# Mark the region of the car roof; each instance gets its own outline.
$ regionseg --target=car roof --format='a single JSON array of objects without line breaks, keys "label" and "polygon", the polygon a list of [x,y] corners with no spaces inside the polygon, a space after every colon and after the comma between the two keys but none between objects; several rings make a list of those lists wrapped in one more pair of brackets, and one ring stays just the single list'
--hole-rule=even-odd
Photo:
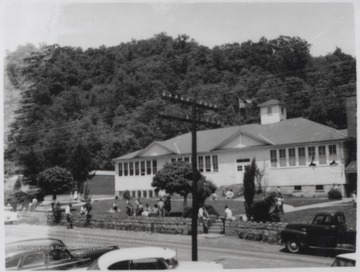
[{"label": "car roof", "polygon": [[32,239],[22,240],[11,242],[6,244],[5,247],[6,258],[12,257],[12,256],[28,252],[37,251],[41,250],[39,249],[44,249],[57,246],[64,246],[64,244],[61,240],[57,239],[49,238],[35,238],[37,239]]},{"label": "car roof", "polygon": [[123,248],[106,253],[98,259],[98,264],[101,269],[105,269],[110,264],[127,260],[143,259],[150,258],[161,258],[168,259],[173,258],[177,255],[175,251],[167,248],[155,247],[135,247],[131,248]]},{"label": "car roof", "polygon": [[336,212],[320,212],[315,215],[330,215],[334,216],[339,215],[344,215],[344,213],[340,211]]},{"label": "car roof", "polygon": [[345,259],[356,261],[356,253],[343,253],[345,254],[340,254],[336,256],[336,258],[340,258]]}]

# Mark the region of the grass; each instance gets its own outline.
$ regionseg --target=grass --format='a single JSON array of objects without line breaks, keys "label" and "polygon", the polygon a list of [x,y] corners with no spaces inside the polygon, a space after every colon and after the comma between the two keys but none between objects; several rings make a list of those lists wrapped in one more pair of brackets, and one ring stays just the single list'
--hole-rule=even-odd
[{"label": "grass", "polygon": [[352,207],[352,203],[348,203],[350,204],[342,204],[340,205],[322,208],[309,209],[298,211],[291,212],[281,216],[281,221],[289,223],[311,223],[315,215],[320,212],[333,212],[340,211],[344,212],[346,218],[347,224],[349,229],[356,230],[356,212],[357,208]]},{"label": "grass", "polygon": [[[353,208],[351,203],[346,204],[341,204],[334,206],[323,208],[308,209],[287,213],[281,216],[281,221],[288,223],[310,223],[318,212],[325,211],[329,212],[340,211],[344,212],[347,220],[348,228],[356,230],[356,208]],[[235,200],[228,200],[220,199],[215,201],[208,199],[206,202],[207,205],[211,205],[220,215],[224,215],[224,206],[228,204],[234,215],[245,214],[245,210],[243,201]],[[291,197],[285,198],[285,203],[296,207],[331,201],[326,198],[313,198]],[[111,209],[111,208],[115,200],[102,200],[100,201],[94,201],[92,204],[93,207],[92,212],[93,218],[99,215],[102,215]],[[179,198],[174,198],[171,202],[172,212],[177,213],[182,212],[183,206],[183,199]],[[147,204],[151,207],[158,202],[159,198],[155,198],[151,199],[143,199],[142,201],[143,205]],[[126,205],[125,200],[118,200],[118,204],[121,212],[125,214],[125,209]],[[192,200],[188,199],[187,206],[192,206]],[[263,197],[257,194],[256,199],[260,199]],[[81,207],[76,207],[78,212]]]}]

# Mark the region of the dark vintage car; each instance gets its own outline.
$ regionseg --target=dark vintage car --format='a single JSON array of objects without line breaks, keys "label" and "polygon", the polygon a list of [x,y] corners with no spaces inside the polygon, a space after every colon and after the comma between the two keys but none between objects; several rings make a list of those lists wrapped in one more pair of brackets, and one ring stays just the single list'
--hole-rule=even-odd
[{"label": "dark vintage car", "polygon": [[333,248],[342,245],[347,245],[353,249],[355,249],[356,237],[356,231],[347,230],[347,227],[344,212],[338,212],[332,213],[322,212],[317,214],[311,224],[288,224],[285,229],[281,233],[281,239],[290,253],[298,253],[302,248],[309,247]]},{"label": "dark vintage car", "polygon": [[120,248],[117,246],[91,247],[80,246],[73,248],[76,250],[70,250],[61,240],[49,238],[44,238],[42,239],[32,239],[19,241],[6,244],[5,249],[5,264],[6,270],[64,270],[85,267],[87,266],[104,253]]}]

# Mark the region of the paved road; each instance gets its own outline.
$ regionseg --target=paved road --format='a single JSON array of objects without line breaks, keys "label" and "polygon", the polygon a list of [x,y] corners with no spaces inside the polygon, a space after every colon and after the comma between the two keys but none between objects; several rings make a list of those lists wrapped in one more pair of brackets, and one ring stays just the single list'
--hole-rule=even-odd
[{"label": "paved road", "polygon": [[[92,246],[119,245],[123,247],[144,246],[157,246],[173,248],[177,251],[179,260],[191,260],[191,236],[138,232],[96,229],[77,228],[72,230],[68,230],[63,227],[36,226],[23,224],[18,225],[5,225],[5,232],[6,242],[24,239],[44,237],[50,237],[62,239],[69,246]],[[333,261],[333,257],[328,257],[298,254],[296,255],[284,252],[282,246],[250,241],[242,240],[232,237],[220,237],[213,239],[206,238],[204,235],[198,235],[198,257],[199,261],[207,261],[220,260],[225,268],[280,268],[313,267],[329,267]]]}]

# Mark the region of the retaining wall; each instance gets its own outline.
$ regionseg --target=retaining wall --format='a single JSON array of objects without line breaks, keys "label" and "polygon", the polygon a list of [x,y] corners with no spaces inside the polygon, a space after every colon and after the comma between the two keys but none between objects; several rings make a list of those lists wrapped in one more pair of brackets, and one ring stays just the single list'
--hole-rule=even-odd
[{"label": "retaining wall", "polygon": [[[77,214],[72,215],[74,227],[81,227],[123,230],[178,234],[188,235],[191,234],[191,218],[171,217],[130,217],[119,214],[114,213],[102,215],[97,218],[92,218],[91,223],[87,225],[85,216]],[[237,237],[243,239],[266,242],[272,244],[276,244],[280,243],[280,233],[285,227],[287,223],[265,223],[245,222],[237,220],[235,221],[227,221],[225,227],[225,235]],[[36,211],[32,212],[18,212],[19,223],[23,223],[45,225],[55,225],[52,212],[45,212]],[[61,220],[57,225],[66,226],[67,224],[65,215],[63,212]],[[202,223],[199,220],[198,225],[198,233],[202,235],[203,231]]]}]

